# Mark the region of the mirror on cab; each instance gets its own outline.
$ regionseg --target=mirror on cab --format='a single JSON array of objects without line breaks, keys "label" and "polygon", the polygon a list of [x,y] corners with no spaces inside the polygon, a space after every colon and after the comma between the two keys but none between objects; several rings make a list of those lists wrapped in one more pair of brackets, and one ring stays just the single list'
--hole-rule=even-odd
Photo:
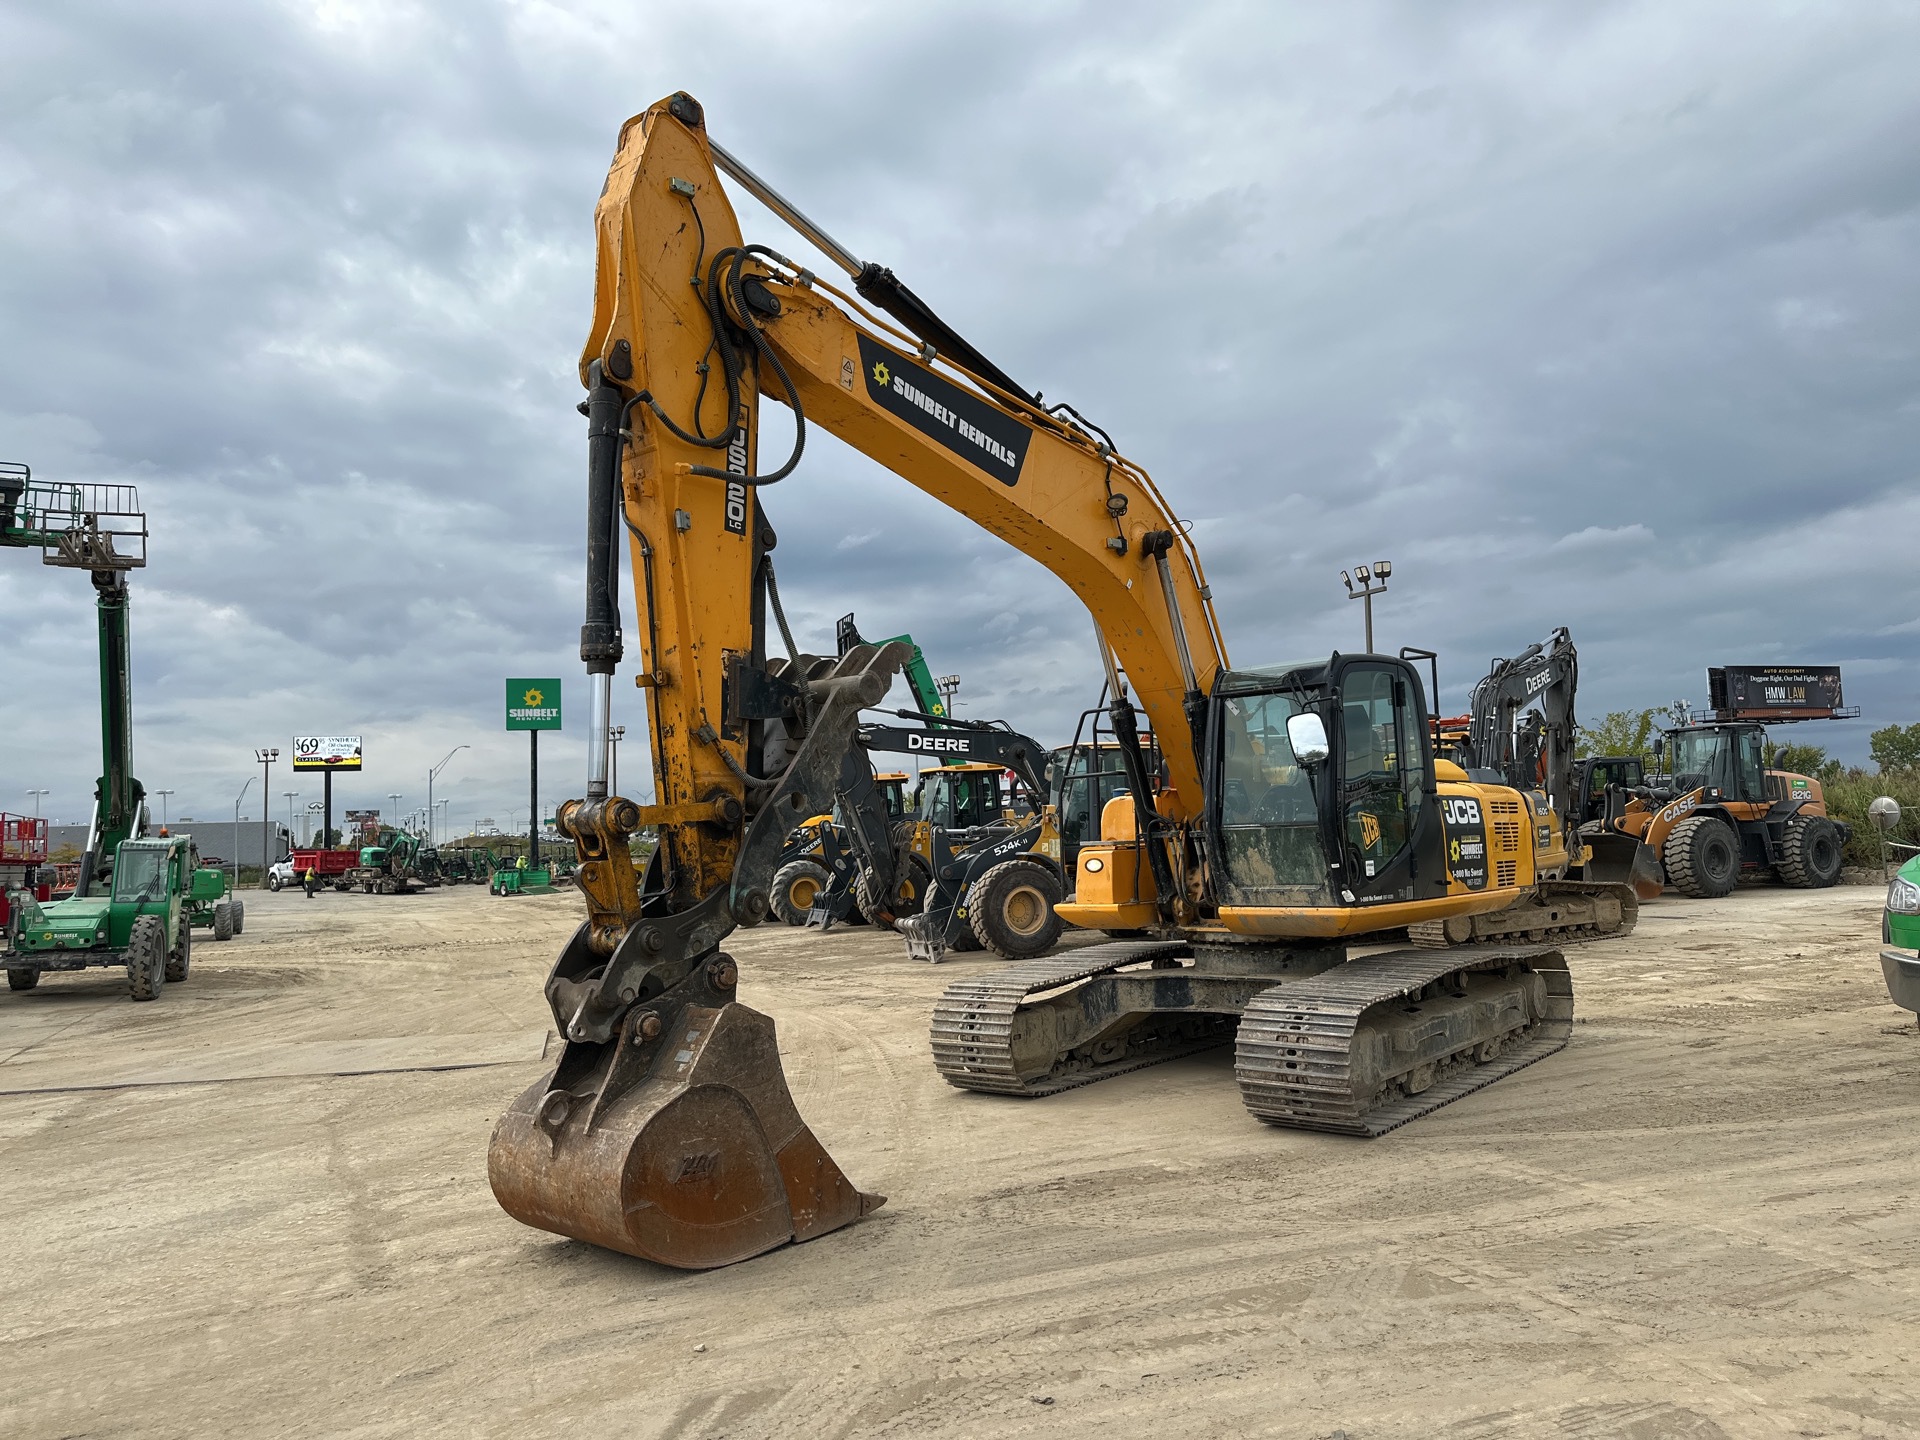
[{"label": "mirror on cab", "polygon": [[1286,722],[1288,741],[1295,760],[1305,765],[1316,765],[1325,762],[1330,752],[1328,738],[1321,717],[1311,711],[1290,716]]},{"label": "mirror on cab", "polygon": [[1666,746],[1664,735],[1655,735],[1652,740],[1652,752],[1656,762],[1663,760]]}]

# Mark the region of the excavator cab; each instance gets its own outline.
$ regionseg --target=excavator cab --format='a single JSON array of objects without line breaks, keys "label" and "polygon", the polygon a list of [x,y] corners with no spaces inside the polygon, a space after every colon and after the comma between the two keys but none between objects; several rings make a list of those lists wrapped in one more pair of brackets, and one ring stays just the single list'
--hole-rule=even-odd
[{"label": "excavator cab", "polygon": [[1239,907],[1341,906],[1385,900],[1416,900],[1446,893],[1447,873],[1422,686],[1407,662],[1381,656],[1357,656],[1249,671],[1224,671],[1215,687],[1208,768],[1219,867],[1216,880],[1221,904]]}]

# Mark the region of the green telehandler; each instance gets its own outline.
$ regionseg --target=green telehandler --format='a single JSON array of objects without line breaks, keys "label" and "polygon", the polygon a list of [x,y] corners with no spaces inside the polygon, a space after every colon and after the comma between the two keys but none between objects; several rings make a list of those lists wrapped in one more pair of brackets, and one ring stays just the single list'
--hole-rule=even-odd
[{"label": "green telehandler", "polygon": [[192,893],[200,866],[187,836],[149,838],[144,788],[132,772],[128,571],[146,565],[147,523],[134,486],[37,482],[26,465],[0,462],[0,548],[39,548],[44,565],[88,571],[96,591],[103,759],[88,836],[71,898],[42,903],[23,890],[9,896],[11,915],[1,959],[12,991],[33,990],[44,972],[124,965],[133,999],[152,1000],[166,982],[186,979],[190,962]]}]

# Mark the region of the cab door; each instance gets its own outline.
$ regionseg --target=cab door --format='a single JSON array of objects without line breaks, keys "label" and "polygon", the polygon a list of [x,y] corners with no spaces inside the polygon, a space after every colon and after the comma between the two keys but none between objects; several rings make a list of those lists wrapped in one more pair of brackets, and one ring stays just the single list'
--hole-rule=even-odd
[{"label": "cab door", "polygon": [[1336,801],[1330,819],[1337,830],[1334,849],[1341,857],[1342,886],[1357,901],[1415,900],[1445,893],[1446,873],[1424,702],[1417,675],[1405,664],[1370,657],[1345,664],[1336,680],[1339,705],[1334,746]]}]

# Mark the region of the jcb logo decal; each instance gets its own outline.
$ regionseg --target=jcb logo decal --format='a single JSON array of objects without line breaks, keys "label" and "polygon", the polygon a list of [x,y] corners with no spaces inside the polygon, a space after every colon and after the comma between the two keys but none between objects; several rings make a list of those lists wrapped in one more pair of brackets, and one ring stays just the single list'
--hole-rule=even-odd
[{"label": "jcb logo decal", "polygon": [[1379,821],[1375,815],[1369,812],[1362,812],[1359,817],[1363,847],[1369,849],[1374,847],[1380,842],[1381,830]]},{"label": "jcb logo decal", "polygon": [[1442,803],[1442,814],[1446,825],[1475,826],[1482,824],[1482,814],[1478,800],[1470,797],[1446,797]]}]

